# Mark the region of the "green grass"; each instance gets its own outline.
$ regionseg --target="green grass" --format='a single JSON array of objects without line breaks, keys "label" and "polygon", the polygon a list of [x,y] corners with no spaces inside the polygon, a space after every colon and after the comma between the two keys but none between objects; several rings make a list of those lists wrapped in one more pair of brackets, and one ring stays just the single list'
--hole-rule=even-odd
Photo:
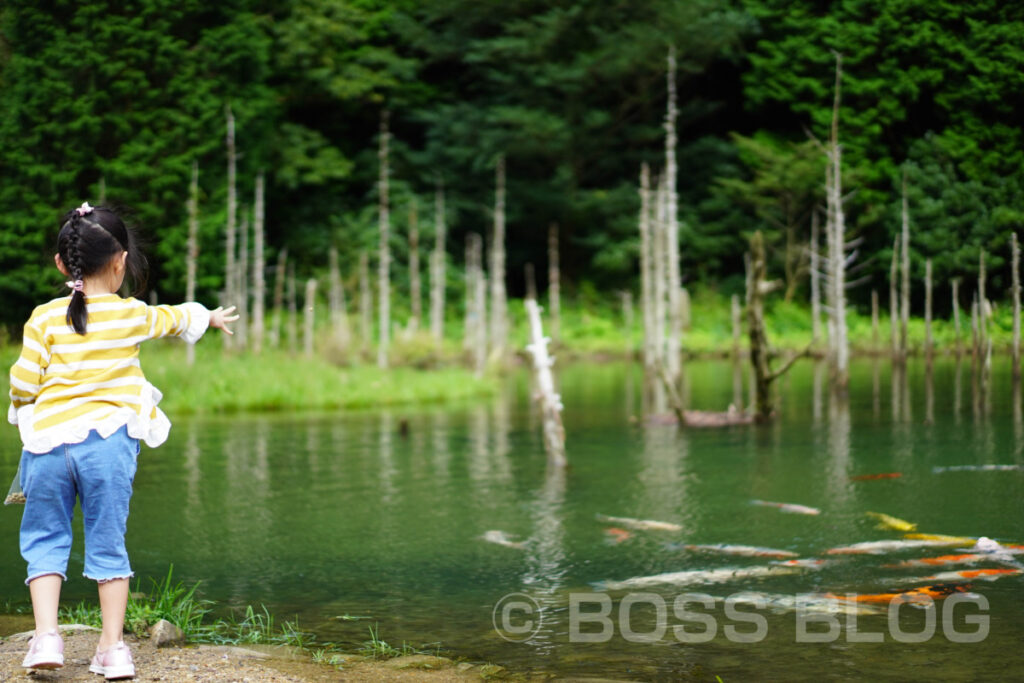
[{"label": "green grass", "polygon": [[[148,378],[165,393],[161,407],[172,417],[192,413],[357,409],[402,404],[425,404],[468,400],[493,394],[498,386],[493,372],[477,379],[470,370],[468,357],[463,351],[461,321],[450,320],[447,328],[449,336],[439,348],[427,334],[396,335],[390,352],[391,370],[377,369],[372,349],[341,349],[331,343],[326,328],[320,330],[313,358],[270,348],[260,355],[224,351],[216,330],[197,345],[195,365],[186,366],[184,345],[178,339],[144,344],[141,361]],[[563,301],[560,337],[553,351],[560,361],[571,358],[623,357],[642,349],[642,315],[637,305],[631,329],[625,329],[618,297],[591,297],[588,304]],[[691,299],[691,324],[682,337],[684,352],[697,356],[729,353],[733,345],[729,297],[710,289],[695,289]],[[812,328],[809,306],[771,296],[766,305],[766,324],[771,345],[782,350],[802,350],[810,343]],[[855,354],[889,349],[889,315],[882,311],[877,345],[873,338],[870,316],[850,308],[847,319],[851,348]],[[1000,305],[989,326],[996,352],[1003,352],[1011,345],[1012,315],[1009,306]],[[510,351],[522,353],[529,335],[521,301],[510,301]],[[937,319],[933,322],[933,337],[937,352],[954,348],[956,335],[951,320]],[[908,326],[911,351],[920,352],[925,342],[925,321],[912,317]],[[0,345],[0,365],[7,368],[18,358],[19,346],[9,343]],[[966,350],[970,345],[969,314],[961,313],[960,342]],[[747,347],[745,330],[741,335],[741,346]],[[545,321],[546,333],[550,334],[550,321]]]},{"label": "green grass", "polygon": [[381,660],[416,654],[438,655],[440,651],[440,643],[433,643],[434,650],[426,650],[415,648],[403,641],[400,647],[394,647],[379,637],[379,624],[374,627],[369,627],[370,640],[365,641],[358,654],[371,659]]}]

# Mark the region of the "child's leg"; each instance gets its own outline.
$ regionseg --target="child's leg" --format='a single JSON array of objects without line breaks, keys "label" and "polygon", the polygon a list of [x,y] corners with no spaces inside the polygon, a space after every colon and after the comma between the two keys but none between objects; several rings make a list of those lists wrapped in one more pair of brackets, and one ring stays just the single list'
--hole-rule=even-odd
[{"label": "child's leg", "polygon": [[98,582],[98,590],[103,621],[103,627],[98,649],[103,652],[121,641],[129,588],[129,582],[132,572],[124,540],[139,446],[137,440],[128,437],[126,428],[122,428],[105,439],[101,438],[94,432],[82,443],[72,447],[72,462],[78,485],[84,523],[85,541],[85,557],[84,576]]},{"label": "child's leg", "polygon": [[58,629],[58,612],[59,600],[63,579],[59,574],[50,574],[35,578],[29,584],[37,635]]},{"label": "child's leg", "polygon": [[21,483],[27,498],[20,529],[20,551],[28,565],[28,578],[26,582],[29,586],[36,623],[36,633],[40,635],[57,628],[60,590],[65,576],[72,540],[71,523],[75,499],[75,485],[69,473],[65,448],[61,446],[46,454],[23,453],[21,464],[22,479]]},{"label": "child's leg", "polygon": [[129,591],[129,579],[123,578],[98,583],[98,588],[102,619],[102,632],[97,649],[102,652],[115,645],[123,639],[123,628]]}]

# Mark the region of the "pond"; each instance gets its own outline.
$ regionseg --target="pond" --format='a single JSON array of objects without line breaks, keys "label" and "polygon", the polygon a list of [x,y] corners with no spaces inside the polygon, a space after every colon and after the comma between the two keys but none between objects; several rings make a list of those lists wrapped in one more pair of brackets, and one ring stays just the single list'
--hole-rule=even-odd
[{"label": "pond", "polygon": [[[174,575],[223,607],[265,604],[280,619],[297,619],[301,628],[353,650],[369,638],[369,626],[391,645],[440,646],[453,655],[505,665],[513,670],[642,680],[687,679],[979,680],[1024,671],[1024,592],[1020,575],[973,581],[968,591],[929,608],[905,605],[890,618],[886,605],[847,601],[844,606],[877,612],[850,617],[795,610],[794,604],[812,594],[876,594],[949,581],[923,577],[967,569],[1011,567],[997,562],[916,568],[885,566],[959,551],[966,544],[891,550],[879,555],[827,555],[828,548],[903,537],[865,513],[880,512],[916,523],[919,532],[1024,542],[1024,470],[972,470],[961,467],[992,464],[1024,466],[1024,417],[1006,365],[997,361],[990,381],[982,384],[967,361],[937,360],[931,374],[919,360],[895,374],[886,360],[856,360],[848,399],[831,397],[823,364],[801,362],[780,383],[781,417],[769,426],[687,431],[644,420],[645,392],[640,368],[623,363],[560,366],[570,471],[548,472],[526,373],[513,374],[493,402],[340,414],[232,416],[177,419],[168,444],[141,454],[127,542],[138,576],[160,578],[173,563]],[[746,370],[723,360],[687,363],[686,391],[691,408],[718,410],[745,398]],[[25,600],[24,565],[17,552],[18,508],[0,508],[0,600]],[[684,543],[763,546],[829,562],[819,568],[780,568],[767,558],[688,550]],[[82,546],[78,530],[64,600],[94,599],[94,587],[81,578]],[[18,445],[14,428],[0,431],[0,477],[6,486],[16,467]],[[680,574],[675,582],[614,586],[631,577],[715,569],[737,570],[733,576]],[[630,529],[627,522],[601,522],[600,514],[678,524],[678,530]],[[820,515],[792,514],[751,500],[795,503],[820,509]],[[505,545],[480,539],[488,531],[502,531]]]}]

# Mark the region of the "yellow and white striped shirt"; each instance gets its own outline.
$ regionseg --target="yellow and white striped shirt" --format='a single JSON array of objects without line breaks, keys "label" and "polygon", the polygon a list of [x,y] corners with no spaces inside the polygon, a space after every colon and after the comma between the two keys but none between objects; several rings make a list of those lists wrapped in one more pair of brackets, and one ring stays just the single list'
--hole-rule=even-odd
[{"label": "yellow and white striped shirt", "polygon": [[145,340],[175,335],[195,344],[209,325],[209,311],[199,303],[151,306],[132,298],[124,299],[117,294],[87,295],[87,333],[79,336],[65,321],[70,297],[55,299],[36,308],[25,326],[22,354],[10,370],[11,402],[8,418],[11,423],[18,425],[25,449],[35,453],[45,453],[62,444],[80,443],[93,429],[105,438],[127,424],[129,436],[143,440],[152,448],[166,441],[171,422],[157,406],[163,395],[144,378],[139,361],[139,344]]}]

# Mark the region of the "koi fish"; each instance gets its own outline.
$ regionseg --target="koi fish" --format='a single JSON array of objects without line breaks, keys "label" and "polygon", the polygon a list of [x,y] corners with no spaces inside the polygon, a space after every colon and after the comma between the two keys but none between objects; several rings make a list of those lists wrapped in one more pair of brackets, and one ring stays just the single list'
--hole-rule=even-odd
[{"label": "koi fish", "polygon": [[930,600],[941,599],[958,592],[967,592],[970,588],[969,584],[956,583],[952,584],[939,584],[885,593],[841,595],[827,592],[825,596],[832,599],[871,603],[890,603],[894,601],[909,603],[926,603]]},{"label": "koi fish", "polygon": [[504,531],[496,530],[487,530],[480,538],[485,541],[507,547],[517,549],[523,549],[527,546],[524,541],[512,541]]},{"label": "koi fish", "polygon": [[899,568],[922,567],[963,564],[972,564],[981,561],[991,560],[989,556],[979,553],[967,553],[963,554],[953,554],[927,558],[923,558],[908,560],[893,564],[881,565],[885,568]]},{"label": "koi fish", "polygon": [[904,538],[911,540],[920,540],[941,542],[945,544],[953,545],[962,544],[972,544],[977,540],[970,537],[953,536],[938,534],[909,533],[904,535]]},{"label": "koi fish", "polygon": [[850,481],[866,481],[898,478],[902,477],[902,473],[898,472],[891,472],[887,473],[883,473],[859,475],[850,477]]},{"label": "koi fish", "polygon": [[885,614],[885,611],[873,605],[841,600],[822,594],[804,594],[800,595],[782,594],[775,594],[759,592],[745,592],[732,595],[729,599],[735,603],[761,605],[777,612],[797,611],[805,614],[810,613],[857,615]]},{"label": "koi fish", "polygon": [[957,472],[970,471],[1016,471],[1024,469],[1021,465],[1013,464],[986,464],[984,465],[969,465],[938,467],[933,467],[933,473]]},{"label": "koi fish", "polygon": [[634,577],[620,581],[599,582],[594,585],[597,590],[627,590],[658,585],[685,585],[719,583],[742,579],[766,578],[772,576],[789,575],[799,573],[800,569],[795,567],[763,566],[750,567],[722,568],[718,569],[671,572],[647,576]]},{"label": "koi fish", "polygon": [[1024,545],[1014,544],[1002,544],[990,538],[982,536],[976,542],[967,552],[981,552],[990,554],[1005,555],[1012,555],[1024,553]]},{"label": "koi fish", "polygon": [[1024,570],[1018,569],[1001,569],[973,569],[954,571],[941,572],[931,576],[920,578],[906,579],[907,582],[918,581],[942,581],[949,582],[978,580],[993,581],[1006,576],[1019,575],[1024,573]]},{"label": "koi fish", "polygon": [[597,514],[596,517],[598,521],[609,523],[636,530],[682,531],[682,527],[677,524],[652,520],[645,520],[623,517],[614,517],[601,514]]},{"label": "koi fish", "polygon": [[749,557],[765,557],[784,558],[797,557],[798,553],[764,547],[730,544],[713,544],[709,545],[689,544],[668,544],[667,548],[674,550],[681,549],[692,551],[710,552]]},{"label": "koi fish", "polygon": [[821,512],[819,509],[798,504],[766,501],[754,499],[756,500],[751,500],[751,504],[756,505],[774,507],[783,512],[789,513],[809,515],[817,515]]},{"label": "koi fish", "polygon": [[616,527],[609,527],[604,530],[610,542],[617,544],[621,543],[631,538],[633,534],[629,531]]},{"label": "koi fish", "polygon": [[879,524],[875,527],[877,528],[908,532],[913,531],[917,528],[917,525],[898,518],[893,517],[883,513],[871,512],[866,512],[868,516],[879,520]]},{"label": "koi fish", "polygon": [[797,559],[774,561],[770,564],[781,566],[792,567],[796,567],[815,570],[820,569],[830,563],[829,560],[809,558],[802,559]]},{"label": "koi fish", "polygon": [[871,554],[875,555],[914,548],[947,546],[956,544],[955,542],[936,540],[925,540],[893,540],[864,542],[842,547],[838,547],[827,550],[827,554],[835,555],[840,554]]}]

